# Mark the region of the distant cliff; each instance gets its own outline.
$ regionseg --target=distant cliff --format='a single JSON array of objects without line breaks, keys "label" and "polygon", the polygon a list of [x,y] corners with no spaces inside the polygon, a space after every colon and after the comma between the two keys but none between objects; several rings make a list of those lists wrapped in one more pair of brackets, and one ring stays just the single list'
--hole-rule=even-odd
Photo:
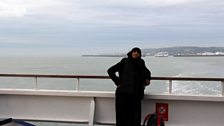
[{"label": "distant cliff", "polygon": [[147,55],[151,55],[152,56],[159,52],[168,52],[170,56],[171,55],[195,55],[199,53],[211,52],[212,53],[220,52],[224,52],[224,47],[201,47],[187,46],[184,46],[180,47],[175,47],[159,48],[154,48],[142,49],[142,52]]}]

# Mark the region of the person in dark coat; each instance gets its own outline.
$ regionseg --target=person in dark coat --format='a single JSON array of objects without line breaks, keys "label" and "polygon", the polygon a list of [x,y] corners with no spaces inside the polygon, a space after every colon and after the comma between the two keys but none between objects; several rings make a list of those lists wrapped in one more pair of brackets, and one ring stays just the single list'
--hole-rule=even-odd
[{"label": "person in dark coat", "polygon": [[[123,58],[121,61],[109,68],[107,72],[112,80],[115,84],[117,86],[115,95],[116,99],[115,98],[116,119],[116,126],[141,126],[141,100],[143,99],[145,86],[149,85],[150,83],[151,77],[151,73],[147,68],[144,61],[141,57],[141,51],[139,48],[135,47],[127,54],[128,56],[127,58]],[[116,74],[118,71],[118,77]]]}]

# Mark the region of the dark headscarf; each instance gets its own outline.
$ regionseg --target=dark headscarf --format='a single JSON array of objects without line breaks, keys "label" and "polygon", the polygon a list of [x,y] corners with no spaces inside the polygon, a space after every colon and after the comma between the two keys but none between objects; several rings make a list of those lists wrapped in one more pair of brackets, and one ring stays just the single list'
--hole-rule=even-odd
[{"label": "dark headscarf", "polygon": [[132,58],[132,52],[133,52],[137,51],[140,55],[139,58],[141,58],[141,49],[137,47],[135,47],[130,51],[128,52],[127,56],[130,58]]}]

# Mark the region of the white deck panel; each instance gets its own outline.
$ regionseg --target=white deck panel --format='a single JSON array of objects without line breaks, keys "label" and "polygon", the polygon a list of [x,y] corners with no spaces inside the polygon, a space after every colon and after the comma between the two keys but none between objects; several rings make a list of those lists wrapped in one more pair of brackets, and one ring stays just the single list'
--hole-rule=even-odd
[{"label": "white deck panel", "polygon": [[[9,118],[31,120],[53,121],[74,122],[84,122],[88,123],[92,118],[92,123],[115,123],[114,97],[114,93],[110,92],[98,92],[90,91],[92,92],[78,91],[60,91],[38,90],[28,90],[0,89],[0,118]],[[224,98],[221,96],[198,96],[164,95],[146,95],[143,102],[143,106],[142,117],[148,113],[153,113],[155,110],[155,103],[169,103],[169,119],[166,123],[166,126],[222,126],[224,123],[223,117],[224,115]]]}]

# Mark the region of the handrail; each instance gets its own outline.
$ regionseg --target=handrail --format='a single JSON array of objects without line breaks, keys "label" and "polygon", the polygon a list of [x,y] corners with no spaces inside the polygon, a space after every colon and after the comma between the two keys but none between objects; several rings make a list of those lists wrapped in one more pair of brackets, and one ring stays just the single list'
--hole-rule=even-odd
[{"label": "handrail", "polygon": [[61,75],[45,74],[0,74],[0,77],[31,77],[46,78],[84,78],[89,79],[87,78],[92,79],[109,79],[109,76],[104,76],[88,75]]},{"label": "handrail", "polygon": [[[55,74],[56,75],[52,74],[0,74],[0,77],[29,77],[46,78],[74,78],[91,79],[110,79],[110,77],[109,76],[95,75],[63,75],[65,74],[61,75]],[[186,81],[224,81],[224,78],[211,78],[205,77],[207,78],[203,77],[152,77],[151,80],[169,80]]]},{"label": "handrail", "polygon": [[[35,84],[34,89],[37,89],[37,79],[40,78],[76,78],[77,80],[76,90],[78,91],[79,89],[79,80],[82,79],[110,79],[110,77],[109,76],[95,75],[62,75],[44,74],[0,74],[0,77],[31,77],[35,78]],[[172,92],[172,81],[220,81],[221,83],[221,88],[222,86],[221,92],[222,90],[222,96],[224,96],[224,78],[217,78],[193,77],[152,77],[151,80],[165,80],[169,81],[169,88],[168,90],[170,95]]]}]

